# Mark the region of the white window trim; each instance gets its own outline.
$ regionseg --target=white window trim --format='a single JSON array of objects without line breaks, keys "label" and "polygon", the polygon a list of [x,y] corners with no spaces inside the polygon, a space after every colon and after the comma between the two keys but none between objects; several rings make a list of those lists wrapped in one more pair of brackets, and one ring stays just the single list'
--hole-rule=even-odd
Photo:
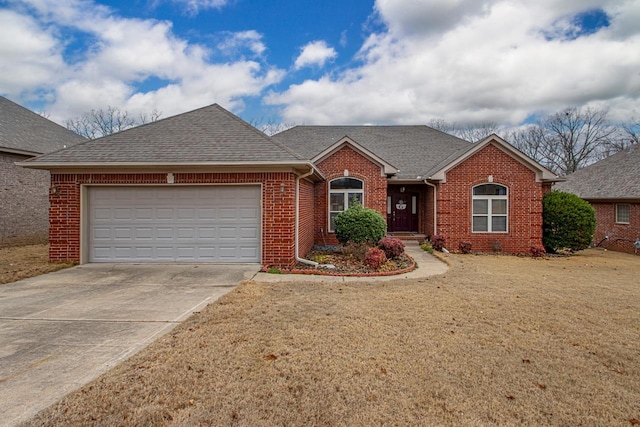
[{"label": "white window trim", "polygon": [[[631,213],[630,204],[626,204],[622,203],[623,204],[615,204],[615,222],[618,224],[628,224],[630,223],[630,219]],[[626,206],[627,208],[627,212],[628,220],[626,221],[621,221],[619,218],[619,213],[618,208],[621,206]]]},{"label": "white window trim", "polygon": [[[509,189],[507,186],[500,184],[487,182],[482,184],[475,185],[472,189],[471,218],[471,232],[477,234],[508,234],[509,230]],[[483,185],[487,185],[488,184],[497,185],[506,188],[506,195],[474,195],[474,189]],[[473,209],[473,200],[488,200],[487,207],[488,211],[487,214],[474,214]],[[492,212],[493,207],[492,204],[492,200],[506,200],[506,214],[499,214],[493,215]],[[506,225],[504,231],[492,231],[492,217],[502,217],[506,217]],[[473,217],[487,217],[487,231],[474,231]]]},{"label": "white window trim", "polygon": [[347,189],[331,190],[331,183],[336,180],[341,179],[345,177],[339,177],[329,181],[328,190],[327,206],[328,210],[327,223],[327,228],[328,232],[333,233],[336,231],[331,227],[331,213],[342,212],[344,211],[331,211],[331,194],[343,194],[345,210],[349,208],[348,193],[358,193],[362,194],[362,206],[365,206],[364,180],[357,178],[353,177],[349,177],[349,178],[362,182],[362,189]]}]

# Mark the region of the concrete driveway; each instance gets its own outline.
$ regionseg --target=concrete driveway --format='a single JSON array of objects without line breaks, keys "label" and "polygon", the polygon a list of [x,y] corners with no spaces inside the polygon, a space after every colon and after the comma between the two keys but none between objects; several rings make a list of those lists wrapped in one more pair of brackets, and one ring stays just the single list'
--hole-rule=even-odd
[{"label": "concrete driveway", "polygon": [[29,419],[38,412],[138,351],[208,304],[234,288],[240,281],[251,279],[261,267],[257,264],[197,265],[192,264],[88,264],[0,286],[0,426],[13,425]]}]

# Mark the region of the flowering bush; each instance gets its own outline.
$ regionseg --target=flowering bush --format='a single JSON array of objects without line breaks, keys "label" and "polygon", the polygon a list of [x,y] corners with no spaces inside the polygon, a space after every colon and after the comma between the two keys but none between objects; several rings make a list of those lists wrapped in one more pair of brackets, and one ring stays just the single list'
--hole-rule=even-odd
[{"label": "flowering bush", "polygon": [[431,238],[431,244],[433,248],[434,249],[441,252],[445,245],[445,237],[440,235],[433,235]]},{"label": "flowering bush", "polygon": [[544,247],[542,246],[531,246],[530,251],[531,256],[535,258],[543,257],[546,253],[546,251]]},{"label": "flowering bush", "polygon": [[378,243],[378,247],[384,251],[387,259],[393,259],[397,258],[404,253],[405,244],[401,240],[397,238],[389,237],[385,237],[380,239]]},{"label": "flowering bush", "polygon": [[375,247],[368,250],[365,259],[365,261],[370,268],[378,270],[377,269],[381,266],[387,261],[387,258],[384,251]]},{"label": "flowering bush", "polygon": [[470,254],[472,250],[471,251],[472,246],[471,242],[467,241],[461,241],[459,244],[459,251],[463,254]]}]

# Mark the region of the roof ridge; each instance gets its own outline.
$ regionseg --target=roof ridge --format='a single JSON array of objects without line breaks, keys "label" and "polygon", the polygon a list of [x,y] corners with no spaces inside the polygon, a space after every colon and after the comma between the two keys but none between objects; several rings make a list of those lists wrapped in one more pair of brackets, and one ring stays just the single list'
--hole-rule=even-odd
[{"label": "roof ridge", "polygon": [[246,127],[259,135],[263,138],[277,146],[295,157],[300,160],[309,160],[274,139],[270,136],[266,134],[250,124],[240,117],[232,113],[216,103],[211,105],[211,107],[217,107],[220,111],[224,113],[230,117],[238,121]]}]

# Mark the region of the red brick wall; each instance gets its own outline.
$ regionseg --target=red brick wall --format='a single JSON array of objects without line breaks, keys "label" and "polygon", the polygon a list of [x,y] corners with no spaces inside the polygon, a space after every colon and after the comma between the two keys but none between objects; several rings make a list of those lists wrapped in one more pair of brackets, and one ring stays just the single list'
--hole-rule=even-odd
[{"label": "red brick wall", "polygon": [[[268,173],[174,173],[175,184],[189,184],[262,183],[262,261],[263,265],[292,266],[295,261],[294,247],[295,197],[295,174],[284,172],[272,172]],[[166,184],[167,178],[166,173],[151,173],[147,174],[52,174],[52,188],[50,192],[50,260],[55,261],[80,261],[80,189],[82,184]]]},{"label": "red brick wall", "polygon": [[385,176],[381,176],[381,168],[370,160],[349,147],[344,147],[317,164],[318,169],[322,172],[327,181],[316,183],[315,188],[315,243],[320,245],[327,244],[337,245],[338,243],[334,233],[328,233],[328,199],[329,183],[332,179],[343,177],[345,169],[349,171],[349,176],[364,181],[364,203],[365,207],[379,211],[386,219],[387,180]]},{"label": "red brick wall", "polygon": [[629,253],[634,253],[634,243],[637,238],[640,238],[640,203],[620,203],[630,205],[630,219],[629,224],[621,224],[615,222],[615,210],[616,203],[590,202],[595,210],[597,223],[596,230],[594,234],[594,244],[599,244],[607,235],[609,239],[602,242],[601,247],[617,251]]},{"label": "red brick wall", "polygon": [[[437,196],[438,212],[438,233],[446,237],[446,248],[457,251],[460,241],[471,241],[473,251],[492,251],[498,248],[507,253],[528,253],[532,245],[540,246],[542,237],[542,207],[543,183],[535,181],[535,173],[495,146],[490,144],[447,173],[446,182],[439,184]],[[493,183],[508,186],[508,233],[471,233],[472,215],[472,189],[475,185],[487,183],[489,174],[493,176]]]},{"label": "red brick wall", "polygon": [[302,179],[300,183],[299,193],[300,197],[299,210],[299,248],[298,255],[303,258],[311,249],[314,243],[314,186],[312,182]]},{"label": "red brick wall", "polygon": [[421,229],[421,233],[428,237],[432,236],[434,233],[434,208],[433,204],[434,196],[434,188],[430,186],[426,186],[426,197],[422,200],[421,205],[421,209],[425,209],[425,224],[423,229]]}]

